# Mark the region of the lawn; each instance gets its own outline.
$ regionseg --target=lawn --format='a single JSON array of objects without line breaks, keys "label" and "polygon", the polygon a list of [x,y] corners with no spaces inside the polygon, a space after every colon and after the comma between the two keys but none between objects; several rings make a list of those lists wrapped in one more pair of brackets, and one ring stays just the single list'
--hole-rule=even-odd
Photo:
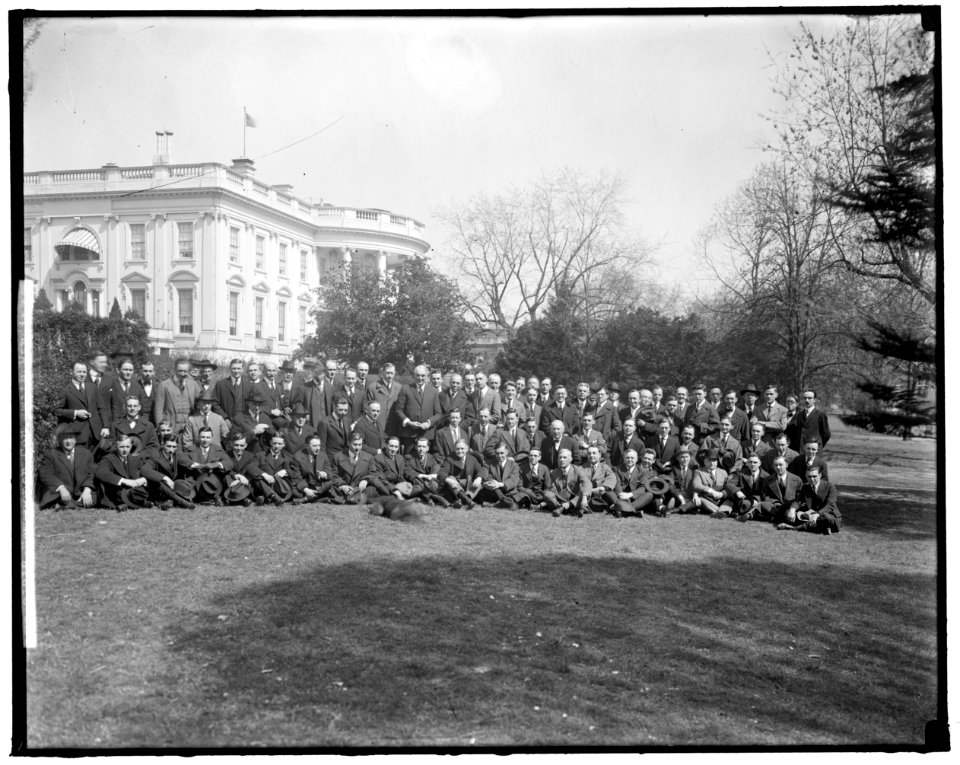
[{"label": "lawn", "polygon": [[767,525],[689,516],[636,520],[594,516],[578,519],[496,509],[434,511],[423,523],[397,523],[350,508],[324,506],[42,513],[37,517],[38,648],[27,654],[27,741],[30,748],[249,747],[485,747],[854,746],[923,747],[926,723],[938,717],[935,443],[874,436],[838,429],[830,448],[832,477],[840,484],[844,532],[828,537],[777,531]]}]

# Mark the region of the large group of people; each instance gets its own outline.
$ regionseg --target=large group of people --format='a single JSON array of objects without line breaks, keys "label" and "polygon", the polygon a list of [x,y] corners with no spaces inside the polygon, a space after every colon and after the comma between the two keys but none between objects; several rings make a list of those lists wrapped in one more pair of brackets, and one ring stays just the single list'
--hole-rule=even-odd
[{"label": "large group of people", "polygon": [[556,516],[604,513],[618,518],[688,514],[771,522],[775,527],[828,534],[840,531],[841,518],[823,451],[830,438],[829,420],[812,389],[786,395],[781,405],[777,387],[725,390],[700,384],[666,393],[660,385],[628,390],[624,401],[616,381],[598,388],[582,381],[568,387],[543,376],[509,379],[475,370],[445,373],[408,362],[401,374],[388,362],[373,376],[366,362],[345,368],[333,360],[304,359],[299,376],[294,364],[230,362],[227,376],[214,380],[218,365],[204,358],[177,358],[171,378],[157,382],[152,362],[141,364],[138,375],[129,349],[119,348],[109,355],[97,350],[74,364],[57,412],[57,445],[42,456],[39,466],[40,508],[106,507],[118,509],[302,503],[365,504],[387,496],[454,508],[498,507],[537,510]]}]

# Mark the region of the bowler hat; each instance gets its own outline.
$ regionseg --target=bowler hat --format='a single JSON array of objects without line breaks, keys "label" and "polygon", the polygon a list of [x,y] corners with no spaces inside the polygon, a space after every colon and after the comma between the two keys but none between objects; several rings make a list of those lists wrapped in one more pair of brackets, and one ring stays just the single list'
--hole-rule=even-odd
[{"label": "bowler hat", "polygon": [[661,476],[655,476],[649,480],[647,485],[650,492],[656,496],[661,496],[667,493],[670,487],[670,483],[669,480]]},{"label": "bowler hat", "polygon": [[215,369],[217,368],[217,364],[206,358],[201,358],[198,365],[202,368],[208,368]]},{"label": "bowler hat", "polygon": [[143,507],[149,504],[150,499],[148,489],[142,487],[125,487],[120,490],[120,499],[123,504],[134,507]]},{"label": "bowler hat", "polygon": [[196,367],[200,367],[203,361],[202,357],[196,356],[189,357],[189,362],[192,366]]},{"label": "bowler hat", "polygon": [[62,440],[68,436],[76,438],[83,430],[83,425],[79,422],[62,423],[59,427],[56,434],[56,439],[58,444],[62,443]]},{"label": "bowler hat", "polygon": [[614,392],[620,392],[620,386],[615,382],[609,382],[604,388],[609,392],[613,391]]},{"label": "bowler hat", "polygon": [[218,476],[211,473],[206,473],[196,482],[196,493],[213,497],[219,495],[223,488],[221,480]]},{"label": "bowler hat", "polygon": [[300,416],[307,416],[309,413],[300,401],[297,401],[293,406],[291,410],[291,416],[295,417]]},{"label": "bowler hat", "polygon": [[287,359],[282,364],[279,368],[279,371],[284,372],[295,372],[295,366],[291,360]]},{"label": "bowler hat", "polygon": [[308,357],[303,360],[302,365],[303,369],[312,369],[320,366],[319,360],[313,357]]},{"label": "bowler hat", "polygon": [[293,488],[289,481],[283,477],[277,477],[273,486],[273,490],[282,501],[287,502],[293,497]]},{"label": "bowler hat", "polygon": [[178,479],[174,481],[173,492],[185,500],[190,500],[194,498],[196,494],[196,490],[191,482],[183,479]]},{"label": "bowler hat", "polygon": [[240,501],[249,497],[251,492],[249,485],[237,481],[225,489],[223,496],[225,501],[235,502]]},{"label": "bowler hat", "polygon": [[719,460],[719,450],[716,448],[710,448],[703,451],[702,455],[704,459],[710,459]]},{"label": "bowler hat", "polygon": [[258,389],[254,388],[249,392],[245,398],[246,403],[262,403],[266,401],[266,398]]},{"label": "bowler hat", "polygon": [[740,392],[741,397],[747,393],[752,393],[758,396],[760,395],[760,391],[757,388],[753,383],[749,383]]},{"label": "bowler hat", "polygon": [[217,400],[211,388],[210,389],[202,390],[196,399],[197,402],[208,401],[212,402]]},{"label": "bowler hat", "polygon": [[129,347],[121,345],[115,348],[108,356],[112,359],[123,357],[131,357],[135,354]]}]

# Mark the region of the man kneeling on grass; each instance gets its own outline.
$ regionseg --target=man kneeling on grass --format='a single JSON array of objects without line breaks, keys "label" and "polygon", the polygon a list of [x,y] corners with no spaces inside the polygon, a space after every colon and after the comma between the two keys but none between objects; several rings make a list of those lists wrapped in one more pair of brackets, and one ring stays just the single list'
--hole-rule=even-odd
[{"label": "man kneeling on grass", "polygon": [[806,470],[807,482],[802,486],[800,494],[800,507],[794,512],[787,511],[785,522],[778,525],[777,529],[787,529],[825,534],[837,533],[841,527],[841,517],[837,505],[837,488],[822,477],[819,466],[813,465]]}]

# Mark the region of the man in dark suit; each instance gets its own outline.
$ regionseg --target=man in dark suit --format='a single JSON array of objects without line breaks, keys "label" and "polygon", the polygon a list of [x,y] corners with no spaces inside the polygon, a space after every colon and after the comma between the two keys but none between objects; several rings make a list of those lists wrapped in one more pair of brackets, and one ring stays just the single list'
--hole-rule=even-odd
[{"label": "man in dark suit", "polygon": [[243,413],[246,400],[252,391],[253,385],[243,376],[243,361],[237,357],[230,361],[230,376],[222,379],[216,383],[214,391],[215,401],[212,408],[214,412],[222,416],[232,424],[235,417]]},{"label": "man in dark suit", "polygon": [[375,400],[367,400],[364,404],[364,414],[354,422],[353,433],[359,433],[364,437],[363,451],[375,456],[382,452],[387,438],[383,425],[380,419],[380,404]]},{"label": "man in dark suit", "polygon": [[356,366],[357,376],[357,384],[361,391],[365,399],[368,398],[368,392],[374,388],[379,379],[379,375],[371,375],[369,371],[369,363],[365,361],[359,361]]},{"label": "man in dark suit", "polygon": [[126,401],[129,396],[136,396],[139,400],[143,398],[144,392],[138,383],[133,379],[134,373],[134,363],[128,358],[121,361],[118,370],[118,375],[105,389],[101,388],[100,394],[101,398],[100,408],[102,413],[109,416],[105,422],[112,423],[117,420],[123,418],[126,412]]},{"label": "man in dark suit", "polygon": [[[563,423],[565,433],[572,435],[578,422],[578,416],[575,408],[567,403],[567,392],[565,386],[559,384],[554,390],[552,403],[542,408],[539,429],[545,433],[549,433],[553,421],[559,421]],[[544,459],[545,464],[549,461]]]},{"label": "man in dark suit", "polygon": [[215,363],[206,358],[201,358],[199,364],[199,373],[195,381],[198,386],[198,396],[200,392],[208,392],[212,395],[214,393],[216,382],[213,378],[213,374],[217,367]]},{"label": "man in dark suit", "polygon": [[371,479],[371,483],[380,496],[392,495],[401,500],[407,499],[418,496],[422,493],[422,484],[413,482],[408,474],[407,467],[404,456],[400,454],[400,442],[398,436],[391,436],[386,438],[383,451],[374,458],[376,473]]},{"label": "man in dark suit", "polygon": [[605,388],[600,388],[597,393],[598,399],[598,403],[593,412],[595,420],[594,427],[602,433],[609,443],[610,436],[613,432],[620,429],[621,423],[618,410],[609,397]]},{"label": "man in dark suit", "polygon": [[505,422],[497,434],[498,441],[506,445],[508,456],[515,460],[522,470],[528,458],[530,443],[526,433],[520,428],[517,411],[508,409],[505,413]]},{"label": "man in dark suit", "polygon": [[489,413],[491,422],[495,425],[499,424],[501,416],[502,404],[498,389],[500,380],[499,375],[492,374],[489,379],[495,383],[497,388],[487,384],[488,380],[487,376],[481,372],[476,372],[477,389],[468,400],[466,411],[466,419],[476,421],[480,409],[487,409]]},{"label": "man in dark suit", "polygon": [[55,410],[59,429],[68,424],[75,424],[79,426],[73,433],[77,445],[93,449],[101,437],[102,425],[98,396],[95,386],[86,380],[88,372],[86,364],[77,361],[73,366],[70,382],[65,386],[59,405]]},{"label": "man in dark suit", "polygon": [[98,464],[95,475],[100,487],[101,503],[104,507],[114,508],[121,512],[131,507],[143,507],[149,505],[149,495],[147,489],[147,479],[141,475],[142,465],[141,457],[131,454],[132,443],[129,436],[121,435],[116,439],[115,450],[107,454]]},{"label": "man in dark suit", "polygon": [[750,424],[754,422],[762,420],[763,416],[761,408],[757,403],[760,396],[760,392],[754,384],[750,383],[745,386],[740,392],[742,399],[740,406],[744,412]]},{"label": "man in dark suit", "polygon": [[773,439],[773,449],[765,454],[761,459],[763,469],[769,474],[774,473],[773,461],[778,457],[783,457],[788,467],[799,454],[788,447],[788,437],[785,433],[781,432]]},{"label": "man in dark suit", "polygon": [[136,382],[139,384],[141,391],[140,401],[141,405],[141,410],[154,426],[157,424],[153,421],[154,407],[156,399],[156,387],[158,383],[155,378],[155,368],[152,362],[148,361],[140,365],[140,377]]},{"label": "man in dark suit", "polygon": [[321,421],[317,430],[325,446],[329,459],[333,462],[335,455],[348,449],[353,425],[349,412],[349,404],[346,399],[339,397],[334,401],[334,407],[330,414]]},{"label": "man in dark suit", "polygon": [[621,467],[624,463],[624,456],[627,451],[632,449],[639,455],[645,447],[643,442],[636,434],[636,426],[633,418],[628,418],[621,421],[621,430],[611,434],[609,445],[609,463],[616,468]]},{"label": "man in dark suit", "polygon": [[758,508],[762,500],[768,474],[762,470],[760,457],[754,453],[748,457],[742,470],[728,477],[728,481],[725,488],[727,499],[724,504],[730,507],[731,515],[739,520],[750,520],[746,515],[750,511]]},{"label": "man in dark suit", "polygon": [[56,505],[58,509],[96,506],[98,498],[95,491],[94,478],[95,465],[92,453],[86,448],[78,444],[78,438],[87,423],[65,423],[60,430],[57,437],[58,446],[45,452],[38,466],[38,475],[41,491],[39,505],[42,510]]},{"label": "man in dark suit", "polygon": [[786,522],[777,527],[811,532],[830,534],[839,532],[842,524],[840,512],[837,506],[837,488],[821,476],[818,466],[810,466],[806,474],[806,481],[801,489],[801,504],[794,517],[787,513]]},{"label": "man in dark suit", "polygon": [[543,492],[550,488],[550,472],[541,461],[541,451],[539,447],[531,447],[529,452],[527,465],[521,469],[521,478],[522,486],[519,492],[518,504],[522,507],[528,506],[535,510],[540,509],[544,500]]},{"label": "man in dark suit", "polygon": [[161,447],[151,451],[145,455],[144,462],[141,469],[141,473],[148,481],[147,485],[152,499],[160,504],[161,509],[167,510],[174,506],[190,509],[194,509],[195,505],[190,499],[177,493],[176,487],[179,471],[178,441],[176,436],[171,433],[164,437]]},{"label": "man in dark suit", "polygon": [[572,464],[572,453],[570,449],[563,448],[558,452],[557,465],[550,473],[551,486],[549,490],[544,491],[544,506],[551,511],[553,517],[558,517],[563,514],[569,514],[581,517],[588,508],[587,505],[592,487],[590,480],[583,471]]},{"label": "man in dark suit", "polygon": [[278,430],[286,426],[289,421],[285,415],[280,382],[277,378],[278,368],[274,361],[266,361],[263,366],[263,377],[254,385],[264,398],[262,408],[265,413],[270,416],[273,426]]},{"label": "man in dark suit", "polygon": [[160,447],[155,430],[146,417],[140,417],[140,400],[136,393],[130,393],[127,399],[125,416],[116,420],[111,423],[112,433],[115,439],[122,435],[130,436],[139,447],[134,450],[135,454],[142,450],[149,450]]},{"label": "man in dark suit", "polygon": [[665,507],[668,513],[697,513],[698,509],[695,504],[693,484],[695,471],[691,464],[691,455],[686,446],[680,445],[674,457],[675,465],[670,475],[671,485]]},{"label": "man in dark suit", "polygon": [[693,425],[695,431],[694,440],[698,445],[702,444],[704,439],[718,432],[720,428],[719,417],[715,408],[706,401],[706,389],[703,384],[694,385],[694,401],[687,409],[684,421],[686,425]]},{"label": "man in dark suit", "polygon": [[[239,483],[249,488],[249,493],[245,496],[231,500],[230,493],[225,492],[223,497],[226,504],[241,504],[248,507],[253,504],[262,505],[266,500],[278,505],[283,504],[268,482],[263,479],[263,472],[260,466],[260,454],[249,450],[246,436],[243,430],[236,429],[227,437],[231,447],[229,455],[233,467],[226,473],[225,484],[228,489]],[[248,494],[254,494],[253,499]]]},{"label": "man in dark suit", "polygon": [[765,437],[765,427],[762,422],[758,421],[750,426],[750,438],[746,441],[742,442],[741,446],[745,457],[752,453],[756,453],[760,457],[762,462],[764,457],[768,452],[773,451],[773,447],[768,443]]},{"label": "man in dark suit", "polygon": [[290,463],[291,478],[297,497],[309,502],[324,500],[339,503],[343,500],[334,491],[340,480],[328,458],[321,439],[314,433],[307,438],[304,448],[292,455],[293,458]]},{"label": "man in dark suit", "polygon": [[825,449],[831,435],[827,414],[816,406],[816,393],[811,388],[801,392],[801,407],[797,415],[797,428],[798,443],[791,443],[791,447],[798,450],[806,443],[810,437],[815,436],[823,447]]},{"label": "man in dark suit", "polygon": [[[280,376],[280,380],[278,386],[281,408],[285,417],[292,422],[291,413],[297,396],[299,384],[294,379],[296,370],[294,364],[289,360],[285,360],[278,370]],[[305,414],[309,417],[309,414],[304,407]]]},{"label": "man in dark suit", "polygon": [[729,417],[731,424],[730,435],[739,442],[743,442],[749,438],[750,421],[747,415],[742,409],[737,406],[737,393],[731,389],[724,394],[722,403],[717,409],[717,414],[721,419],[725,416]]},{"label": "man in dark suit", "polygon": [[785,459],[781,456],[777,456],[773,461],[774,472],[765,481],[762,499],[759,507],[749,511],[743,520],[759,520],[774,521],[787,517],[795,517],[801,501],[801,490],[803,483],[800,478],[788,472]]},{"label": "man in dark suit", "polygon": [[494,458],[486,467],[487,474],[475,499],[480,503],[495,503],[502,507],[512,510],[518,510],[519,491],[521,484],[520,469],[515,460],[508,456],[508,451],[506,445],[500,441],[494,449]]},{"label": "man in dark suit", "polygon": [[468,398],[466,394],[462,389],[462,375],[454,373],[450,375],[450,380],[448,388],[440,392],[439,397],[441,409],[443,416],[442,425],[447,425],[449,421],[449,414],[453,411],[459,412],[461,420],[465,427],[469,427],[469,423],[465,423],[465,416],[468,403]]},{"label": "man in dark suit", "polygon": [[461,440],[455,446],[454,454],[447,457],[440,469],[438,476],[438,483],[442,488],[444,496],[451,502],[453,507],[458,508],[462,506],[472,510],[475,506],[475,498],[481,487],[483,480],[486,476],[486,472],[482,465],[469,451],[467,443]]},{"label": "man in dark suit", "polygon": [[349,409],[351,420],[356,420],[362,416],[365,399],[365,392],[359,385],[357,375],[357,371],[353,368],[347,368],[344,373],[344,381],[343,385],[339,390],[339,395],[348,401]]},{"label": "man in dark suit", "polygon": [[605,438],[601,432],[594,427],[594,415],[588,410],[580,420],[572,436],[577,443],[577,450],[574,455],[574,463],[580,466],[585,466],[588,462],[589,456],[588,451],[590,447],[597,447],[602,459],[606,458],[608,446]]},{"label": "man in dark suit", "polygon": [[245,437],[248,450],[259,455],[263,450],[269,446],[269,441],[277,432],[272,423],[272,418],[261,409],[266,400],[258,388],[252,387],[246,397],[246,410],[235,415],[233,419],[233,430],[242,432]]},{"label": "man in dark suit", "polygon": [[399,435],[399,423],[397,419],[396,405],[403,388],[401,384],[395,380],[395,366],[391,363],[387,363],[381,369],[380,378],[367,393],[368,400],[376,400],[380,405],[380,412],[379,417],[387,435]]},{"label": "man in dark suit", "polygon": [[338,365],[333,359],[326,359],[323,365],[324,373],[322,377],[314,380],[314,388],[312,392],[311,401],[307,407],[312,413],[311,422],[315,425],[321,420],[335,411],[334,400],[338,395],[339,385],[337,381]]},{"label": "man in dark suit", "polygon": [[222,504],[221,496],[224,486],[223,481],[226,475],[233,467],[233,463],[224,449],[213,444],[212,430],[208,427],[200,429],[197,443],[181,452],[179,456],[180,475],[191,482],[196,492],[197,502],[210,502],[217,506]]},{"label": "man in dark suit", "polygon": [[420,496],[423,501],[447,507],[451,503],[440,494],[442,490],[438,480],[442,464],[436,457],[429,452],[430,441],[424,437],[418,437],[414,451],[404,457],[406,471],[412,482],[420,486]]},{"label": "man in dark suit", "polygon": [[679,446],[679,440],[671,434],[671,422],[663,416],[657,426],[657,433],[646,440],[645,447],[654,450],[654,459],[653,466],[655,471],[661,475],[669,475],[673,468],[673,459]]},{"label": "man in dark suit", "polygon": [[363,451],[363,437],[358,433],[353,433],[350,438],[348,450],[337,453],[331,459],[331,463],[339,479],[338,483],[334,490],[346,504],[363,504],[377,497],[377,490],[371,483],[377,472],[377,468],[373,456]]},{"label": "man in dark suit", "polygon": [[615,517],[622,517],[625,512],[642,518],[644,509],[653,504],[656,498],[650,489],[650,480],[656,475],[650,453],[645,451],[647,455],[646,466],[638,464],[638,455],[635,450],[629,449],[624,453],[623,462],[620,467],[616,468],[615,473],[617,479],[616,500],[613,504],[612,510]]},{"label": "man in dark suit", "polygon": [[461,417],[459,409],[453,409],[447,414],[448,424],[442,427],[438,427],[434,435],[432,452],[436,455],[438,460],[443,461],[454,452],[457,441],[470,439],[470,434],[461,425]]},{"label": "man in dark suit", "polygon": [[578,447],[577,443],[573,437],[565,434],[565,426],[561,420],[557,419],[549,424],[547,436],[542,440],[540,445],[542,462],[551,472],[559,466],[559,455],[564,450],[568,450],[571,456]]},{"label": "man in dark suit", "polygon": [[807,439],[803,446],[804,453],[794,458],[788,465],[788,471],[804,480],[809,468],[813,466],[817,467],[821,476],[824,480],[829,480],[828,467],[826,461],[819,452],[820,446],[818,436],[810,435]]},{"label": "man in dark suit", "polygon": [[284,499],[277,494],[278,489],[277,480],[281,479],[289,481],[292,489],[293,483],[292,467],[293,457],[285,449],[285,440],[282,434],[277,433],[271,437],[269,449],[261,453],[258,458],[258,466],[261,471],[260,481],[271,489],[273,493],[264,491],[264,495],[267,501],[272,501],[276,504],[282,504]]},{"label": "man in dark suit", "polygon": [[442,417],[439,394],[433,387],[427,383],[428,371],[426,366],[420,365],[414,368],[414,383],[402,389],[396,403],[397,415],[400,425],[399,434],[404,447],[404,453],[409,453],[415,446],[416,438],[422,435],[432,440],[434,433],[434,429]]}]

